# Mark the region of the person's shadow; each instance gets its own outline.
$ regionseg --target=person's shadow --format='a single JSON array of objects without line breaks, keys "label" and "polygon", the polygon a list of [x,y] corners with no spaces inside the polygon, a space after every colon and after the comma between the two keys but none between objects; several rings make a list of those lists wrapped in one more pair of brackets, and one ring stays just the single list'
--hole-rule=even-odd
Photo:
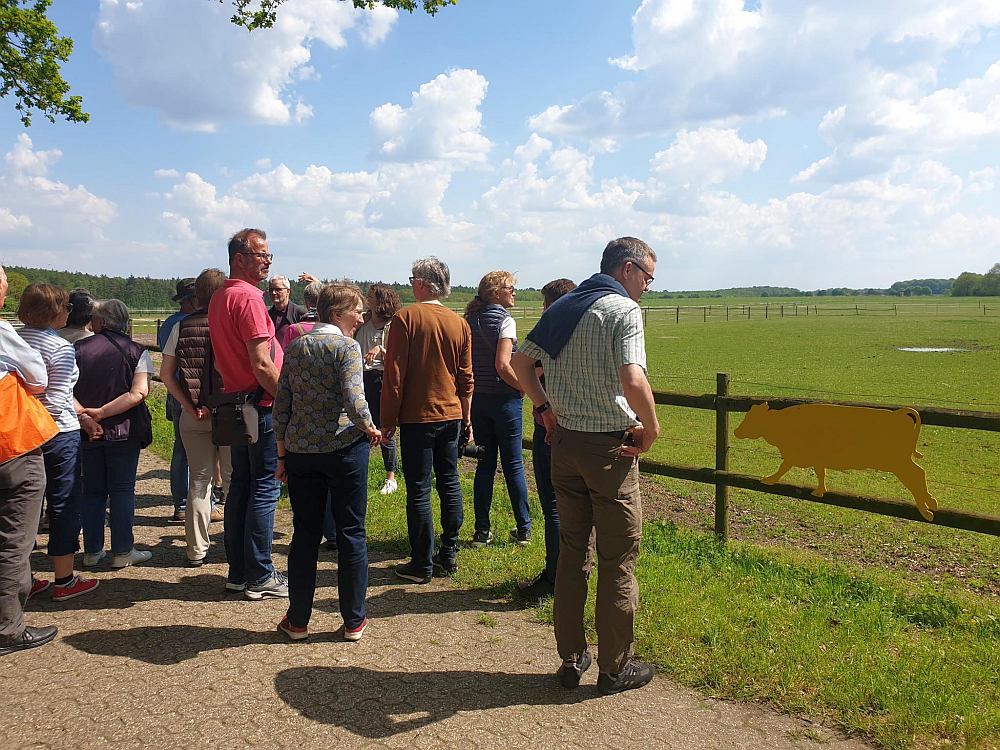
[{"label": "person's shadow", "polygon": [[336,725],[367,738],[378,739],[413,730],[447,719],[459,712],[498,708],[514,705],[549,705],[578,703],[598,695],[591,689],[567,690],[558,685],[553,673],[530,674],[483,671],[433,671],[383,672],[357,667],[297,667],[283,670],[275,677],[275,687],[280,698],[306,718],[322,723]]},{"label": "person's shadow", "polygon": [[[285,637],[275,631],[260,632],[239,628],[180,625],[147,626],[121,630],[91,630],[69,635],[61,640],[75,648],[89,654],[132,658],[151,664],[165,665],[178,664],[208,651],[233,648],[255,644],[276,644],[285,642]],[[310,642],[321,642],[338,640],[335,633],[310,634]]]}]

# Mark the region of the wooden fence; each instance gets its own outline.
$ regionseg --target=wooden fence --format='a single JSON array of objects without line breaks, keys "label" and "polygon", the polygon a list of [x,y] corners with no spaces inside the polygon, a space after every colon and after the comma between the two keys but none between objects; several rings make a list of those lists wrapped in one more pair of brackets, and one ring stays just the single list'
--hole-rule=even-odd
[{"label": "wooden fence", "polygon": [[[729,487],[735,487],[926,523],[912,501],[866,496],[843,492],[827,491],[823,497],[812,496],[812,487],[785,483],[765,484],[758,478],[729,471],[729,413],[748,411],[753,405],[766,402],[772,407],[777,408],[807,403],[828,403],[889,409],[902,408],[894,405],[831,401],[799,398],[762,398],[751,396],[729,396],[729,375],[719,373],[715,393],[699,394],[653,391],[656,404],[716,411],[716,454],[715,467],[694,467],[640,459],[639,468],[644,473],[665,476],[715,485],[715,533],[719,539],[725,541],[729,533]],[[929,407],[913,407],[919,412],[922,424],[1000,432],[1000,413],[955,410]],[[931,524],[1000,536],[1000,517],[938,508]]]}]

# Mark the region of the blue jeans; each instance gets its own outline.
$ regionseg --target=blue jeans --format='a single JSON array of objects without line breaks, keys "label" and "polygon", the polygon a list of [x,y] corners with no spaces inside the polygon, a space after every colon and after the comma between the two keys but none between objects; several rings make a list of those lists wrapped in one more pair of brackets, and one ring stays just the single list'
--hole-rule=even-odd
[{"label": "blue jeans", "polygon": [[[381,427],[380,406],[383,377],[383,372],[379,370],[364,371],[363,378],[363,383],[366,401],[367,401],[374,425],[379,428]],[[397,452],[395,435],[391,440],[381,446],[381,452],[386,472],[395,472],[397,467]]]},{"label": "blue jeans", "polygon": [[139,443],[130,441],[116,442],[97,441],[85,444],[81,451],[83,482],[81,517],[84,541],[84,551],[88,553],[99,553],[104,546],[105,511],[110,505],[111,554],[128,554],[134,546],[133,528],[135,504],[135,483],[140,450]]},{"label": "blue jeans", "polygon": [[531,531],[526,481],[524,473],[522,439],[523,403],[520,397],[512,395],[474,393],[471,414],[475,444],[484,448],[485,455],[477,463],[474,482],[475,531],[490,531],[490,515],[498,453],[516,524],[519,531]]},{"label": "blue jeans", "polygon": [[407,522],[412,564],[421,573],[430,576],[433,570],[434,542],[434,523],[431,505],[431,473],[433,469],[440,499],[442,532],[440,554],[443,561],[453,563],[457,554],[458,534],[463,521],[463,497],[458,472],[458,439],[461,429],[460,419],[433,423],[404,424],[400,426],[401,457],[407,495],[406,504]]},{"label": "blue jeans", "polygon": [[370,447],[364,438],[359,438],[355,443],[336,452],[313,454],[287,452],[286,461],[289,493],[293,514],[293,530],[288,559],[289,604],[287,612],[289,622],[296,627],[305,627],[310,619],[314,600],[319,544],[322,538],[322,519],[331,497],[339,552],[337,569],[339,607],[345,626],[350,629],[359,627],[366,617],[365,601],[368,583],[368,556],[365,525]]},{"label": "blue jeans", "polygon": [[551,477],[551,446],[546,443],[547,432],[544,426],[536,423],[533,436],[532,453],[534,475],[544,520],[544,534],[546,557],[545,578],[554,585],[559,554],[559,518],[557,510],[555,493]]},{"label": "blue jeans", "polygon": [[189,468],[183,442],[180,436],[180,416],[183,409],[176,400],[168,394],[167,399],[167,412],[172,420],[174,433],[174,440],[170,464],[170,486],[175,512],[184,512],[186,508],[189,479]]},{"label": "blue jeans", "polygon": [[61,432],[42,446],[46,478],[45,494],[50,522],[47,555],[55,557],[78,552],[81,527],[80,505],[81,501],[81,436],[80,429],[68,432]]},{"label": "blue jeans", "polygon": [[277,451],[270,407],[258,407],[258,441],[250,446],[231,446],[232,475],[229,494],[224,507],[224,541],[229,568],[228,581],[232,583],[261,584],[268,580],[274,571],[271,555],[275,511],[280,492],[280,484],[275,477],[277,466]]}]

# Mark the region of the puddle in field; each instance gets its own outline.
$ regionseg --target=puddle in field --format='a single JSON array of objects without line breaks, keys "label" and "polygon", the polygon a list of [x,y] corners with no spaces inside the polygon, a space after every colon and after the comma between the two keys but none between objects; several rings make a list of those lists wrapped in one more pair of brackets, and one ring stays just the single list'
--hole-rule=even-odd
[{"label": "puddle in field", "polygon": [[964,352],[969,351],[968,349],[952,347],[897,347],[897,351],[912,352]]}]

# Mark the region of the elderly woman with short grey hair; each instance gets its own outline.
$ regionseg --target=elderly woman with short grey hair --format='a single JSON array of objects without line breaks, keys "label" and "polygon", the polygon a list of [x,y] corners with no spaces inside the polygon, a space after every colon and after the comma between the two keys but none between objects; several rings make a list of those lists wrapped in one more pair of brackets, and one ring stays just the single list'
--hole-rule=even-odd
[{"label": "elderly woman with short grey hair", "polygon": [[126,335],[129,318],[128,308],[120,300],[111,299],[97,302],[91,317],[95,335],[75,342],[80,377],[74,389],[75,398],[84,408],[83,413],[94,419],[101,427],[100,438],[82,443],[83,484],[81,513],[84,541],[84,566],[97,566],[105,556],[104,547],[105,511],[110,508],[112,568],[122,568],[150,560],[152,552],[135,550],[133,532],[136,474],[140,449],[152,442],[151,420],[145,401],[149,391],[149,376],[154,370],[148,352]]}]

